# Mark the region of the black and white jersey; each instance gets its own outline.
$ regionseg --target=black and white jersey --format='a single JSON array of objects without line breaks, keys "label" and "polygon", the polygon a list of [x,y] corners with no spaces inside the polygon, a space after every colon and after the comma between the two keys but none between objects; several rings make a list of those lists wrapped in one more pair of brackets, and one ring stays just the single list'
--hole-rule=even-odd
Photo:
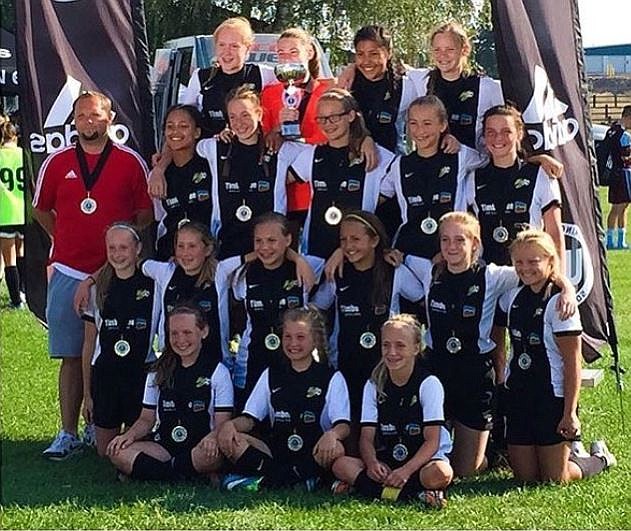
[{"label": "black and white jersey", "polygon": [[369,379],[364,385],[361,420],[361,425],[376,427],[380,446],[377,448],[379,457],[391,466],[400,467],[414,456],[424,443],[424,427],[436,425],[440,427],[439,447],[433,458],[445,458],[451,452],[452,446],[451,438],[445,426],[444,403],[444,389],[438,378],[432,375],[417,362],[409,381],[403,386],[396,386],[387,375],[382,395],[378,393],[376,383]]},{"label": "black and white jersey", "polygon": [[549,283],[538,293],[533,292],[528,286],[522,286],[509,291],[500,298],[500,308],[508,313],[508,326],[511,342],[511,349],[506,368],[506,385],[511,392],[520,393],[529,396],[547,396],[564,397],[564,364],[562,355],[554,337],[581,334],[582,329],[579,311],[565,321],[560,319],[556,306],[560,295],[559,288]]},{"label": "black and white jersey", "polygon": [[[504,99],[500,82],[486,76],[471,75],[452,81],[448,81],[439,76],[433,92],[444,104],[448,114],[449,130],[461,143],[480,151],[484,151],[483,130],[482,120],[485,112],[491,107],[504,104]],[[427,92],[430,70],[425,68],[412,69],[407,73],[414,81],[420,96],[425,96]]]},{"label": "black and white jersey", "polygon": [[[263,371],[275,362],[281,361],[284,357],[280,342],[282,321],[282,317],[286,309],[304,307],[309,301],[309,294],[305,287],[298,285],[295,263],[287,260],[279,267],[273,270],[266,269],[259,260],[240,266],[233,277],[232,288],[235,299],[243,302],[247,318],[232,372],[236,388],[251,390]],[[324,266],[324,259],[306,256],[304,257],[312,268],[318,281]]]},{"label": "black and white jersey", "polygon": [[252,239],[253,223],[257,216],[270,211],[286,214],[287,209],[286,180],[288,167],[303,149],[303,145],[293,142],[284,142],[277,155],[264,156],[259,145],[244,145],[236,140],[227,144],[215,139],[205,139],[197,143],[197,153],[208,161],[212,176],[212,209],[211,232],[219,243],[221,258],[245,254],[252,250]]},{"label": "black and white jersey", "polygon": [[86,320],[94,322],[98,333],[92,358],[91,365],[97,368],[107,370],[115,370],[123,375],[127,372],[137,372],[143,370],[145,363],[155,361],[153,342],[160,318],[161,305],[154,281],[138,270],[131,277],[124,280],[113,275],[109,285],[102,313],[97,307],[95,285],[91,289],[91,295],[89,307],[82,317]]},{"label": "black and white jersey", "polygon": [[[356,158],[352,163],[349,159],[349,147],[335,148],[325,145],[307,146],[291,165],[291,171],[299,180],[310,183],[312,192],[311,204],[306,219],[301,247],[303,253],[327,259],[339,245],[339,223],[344,212],[352,210],[362,210],[374,212],[378,203],[380,182],[393,155],[390,151],[378,146],[379,165],[370,172],[366,172],[364,162]],[[332,209],[338,209],[335,216],[331,217]]]},{"label": "black and white jersey", "polygon": [[173,262],[160,262],[152,260],[147,260],[142,263],[142,270],[144,274],[155,280],[162,309],[158,331],[159,344],[159,350],[163,351],[167,340],[166,335],[166,317],[171,310],[180,303],[192,302],[198,306],[204,314],[209,325],[209,334],[204,341],[205,347],[204,352],[208,351],[214,359],[225,359],[229,358],[228,345],[229,326],[228,315],[228,302],[229,286],[225,270],[232,270],[236,267],[234,263],[240,263],[241,257],[235,257],[218,263],[215,275],[215,281],[201,286],[196,286],[198,275],[187,275],[182,268]]},{"label": "black and white jersey", "polygon": [[394,238],[393,245],[403,253],[430,258],[440,251],[437,224],[442,215],[455,210],[466,211],[466,182],[471,176],[472,171],[484,164],[486,157],[463,145],[457,154],[448,154],[440,152],[430,157],[422,157],[415,152],[405,156],[399,156],[392,162],[381,184],[380,193],[389,198],[396,196],[401,212],[402,223]]},{"label": "black and white jersey", "polygon": [[[518,285],[518,278],[513,267],[490,265],[475,264],[465,272],[455,274],[448,271],[437,272],[428,260],[412,256],[407,256],[403,265],[396,270],[394,283],[392,313],[398,312],[396,304],[400,296],[414,302],[424,297],[428,321],[428,330],[426,334],[426,343],[433,356],[469,356],[489,353],[496,347],[490,336],[496,304],[501,295]],[[448,341],[455,337],[460,345],[456,353],[448,353]]]},{"label": "black and white jersey", "polygon": [[160,208],[156,210],[156,218],[159,222],[157,230],[157,241],[158,259],[167,260],[172,256],[173,248],[173,240],[179,224],[182,220],[189,220],[210,227],[212,207],[211,196],[211,173],[207,160],[196,154],[186,164],[180,167],[172,162],[165,171],[167,197],[161,200]]},{"label": "black and white jersey", "polygon": [[351,390],[351,394],[358,393],[360,397],[364,383],[370,376],[372,370],[381,357],[381,327],[388,318],[389,304],[377,305],[373,304],[373,292],[375,285],[374,268],[359,272],[352,264],[345,262],[343,269],[343,274],[341,278],[336,274],[334,279],[321,284],[312,301],[318,308],[325,310],[335,304],[335,320],[329,343],[329,363],[342,372]]},{"label": "black and white jersey", "polygon": [[219,133],[226,127],[228,120],[225,102],[230,91],[242,85],[249,85],[259,94],[265,86],[276,82],[276,77],[274,73],[274,68],[268,65],[246,63],[240,71],[232,74],[226,74],[220,68],[214,67],[202,69],[196,69],[192,74],[188,85],[180,99],[180,103],[192,105],[198,108],[203,115],[202,128],[204,138],[209,138]]},{"label": "black and white jersey", "polygon": [[156,425],[154,438],[155,442],[168,441],[169,446],[180,444],[184,447],[195,446],[201,439],[215,428],[215,413],[232,412],[233,406],[233,390],[228,369],[221,363],[199,354],[197,361],[191,367],[184,367],[179,364],[174,373],[171,387],[164,384],[160,387],[155,383],[156,373],[152,372],[147,375],[142,407],[156,410]]},{"label": "black and white jersey", "polygon": [[[551,208],[561,206],[561,195],[558,181],[549,177],[540,166],[517,161],[511,168],[499,168],[490,163],[474,172],[474,178],[469,181],[467,191],[467,201],[480,221],[482,241],[482,256],[487,263],[492,262],[499,265],[510,264],[509,246],[519,232],[527,228],[544,229],[543,215]],[[506,228],[507,234],[497,231],[499,227]]]},{"label": "black and white jersey", "polygon": [[402,154],[407,153],[406,132],[406,113],[411,102],[418,97],[417,87],[407,75],[395,80],[389,72],[382,79],[375,81],[368,80],[360,71],[356,69],[351,91],[358,104],[368,128],[374,141],[390,151]]}]

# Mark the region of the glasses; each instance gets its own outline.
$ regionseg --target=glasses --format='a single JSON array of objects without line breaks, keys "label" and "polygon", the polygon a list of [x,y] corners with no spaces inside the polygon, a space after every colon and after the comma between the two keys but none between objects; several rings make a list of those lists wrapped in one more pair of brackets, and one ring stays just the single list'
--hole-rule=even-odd
[{"label": "glasses", "polygon": [[342,113],[333,114],[326,116],[317,116],[315,119],[317,124],[322,125],[326,124],[328,122],[332,124],[339,123],[342,117],[349,114],[350,110]]}]

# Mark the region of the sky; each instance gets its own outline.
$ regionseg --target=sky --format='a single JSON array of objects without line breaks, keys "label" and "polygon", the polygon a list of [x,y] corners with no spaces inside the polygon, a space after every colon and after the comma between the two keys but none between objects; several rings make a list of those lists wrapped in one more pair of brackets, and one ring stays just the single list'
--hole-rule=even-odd
[{"label": "sky", "polygon": [[585,47],[619,44],[631,44],[631,0],[578,0],[579,14],[582,29],[583,43]]}]

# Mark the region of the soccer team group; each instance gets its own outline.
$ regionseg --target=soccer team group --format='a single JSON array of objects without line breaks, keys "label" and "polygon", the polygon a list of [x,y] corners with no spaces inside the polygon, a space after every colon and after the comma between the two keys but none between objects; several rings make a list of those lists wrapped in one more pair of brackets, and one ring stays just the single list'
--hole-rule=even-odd
[{"label": "soccer team group", "polygon": [[[382,26],[363,26],[354,37],[355,58],[336,82],[320,78],[318,52],[309,33],[294,27],[283,32],[276,43],[279,61],[307,74],[293,89],[276,81],[273,68],[245,62],[254,36],[247,20],[233,17],[215,30],[216,66],[195,71],[181,101],[166,113],[163,147],[149,175],[140,155],[108,139],[113,103],[98,91],[81,94],[73,105],[78,143],[51,155],[42,166],[36,184],[32,214],[53,238],[47,307],[50,357],[60,358],[61,431],[43,455],[61,461],[83,448],[76,429],[80,413],[94,430],[98,454],[111,460],[121,478],[164,480],[215,476],[227,490],[299,485],[309,490],[332,484],[333,491],[394,500],[420,499],[429,506],[442,508],[451,480],[480,473],[489,465],[490,450],[505,447],[514,476],[521,482],[566,481],[589,477],[616,463],[603,440],[582,448],[577,408],[581,380],[580,323],[574,289],[563,273],[565,252],[561,223],[560,164],[548,155],[530,156],[522,150],[524,126],[519,110],[505,103],[499,82],[469,70],[470,42],[463,28],[450,21],[431,33],[432,69],[394,67],[391,35]],[[158,220],[155,251],[142,250],[142,229]]]}]

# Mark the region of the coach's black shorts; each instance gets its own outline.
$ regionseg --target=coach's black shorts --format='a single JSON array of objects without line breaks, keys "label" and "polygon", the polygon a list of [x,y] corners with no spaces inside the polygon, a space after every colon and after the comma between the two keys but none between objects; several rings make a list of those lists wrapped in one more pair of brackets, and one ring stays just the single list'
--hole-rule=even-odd
[{"label": "coach's black shorts", "polygon": [[506,394],[506,442],[510,445],[545,446],[554,445],[566,441],[556,430],[563,415],[564,405],[564,399],[560,397],[535,395],[530,393],[513,392],[509,390]]},{"label": "coach's black shorts", "polygon": [[608,202],[611,204],[622,204],[631,202],[631,169],[621,169],[611,174],[608,191]]},{"label": "coach's black shorts", "polygon": [[91,390],[93,402],[93,414],[94,424],[101,428],[109,429],[120,428],[123,423],[129,428],[140,416],[146,377],[145,371],[136,374],[127,374],[123,375],[102,370],[92,367]]}]

